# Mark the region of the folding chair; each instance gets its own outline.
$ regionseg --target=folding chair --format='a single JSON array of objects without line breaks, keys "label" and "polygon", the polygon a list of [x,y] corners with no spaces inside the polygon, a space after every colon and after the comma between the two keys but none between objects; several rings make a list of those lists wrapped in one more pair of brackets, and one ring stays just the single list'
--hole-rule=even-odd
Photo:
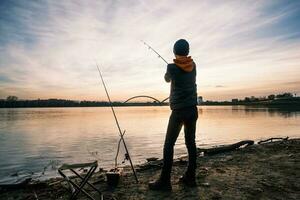
[{"label": "folding chair", "polygon": [[[84,188],[85,184],[89,186],[99,193],[100,197],[101,200],[103,199],[103,196],[100,190],[97,189],[94,185],[87,181],[92,177],[92,176],[96,169],[98,165],[97,161],[89,163],[69,164],[63,164],[58,170],[59,173],[67,182],[71,191],[71,195],[70,200],[76,199],[76,198],[80,193],[81,192],[86,195],[89,199],[94,200],[96,199],[90,195]],[[69,170],[74,173],[77,177],[81,179],[81,183],[79,185],[77,184],[67,176],[64,172],[65,170]],[[89,169],[87,173],[84,177],[79,174],[79,173],[74,170],[78,169],[82,169],[83,168],[89,168]]]}]

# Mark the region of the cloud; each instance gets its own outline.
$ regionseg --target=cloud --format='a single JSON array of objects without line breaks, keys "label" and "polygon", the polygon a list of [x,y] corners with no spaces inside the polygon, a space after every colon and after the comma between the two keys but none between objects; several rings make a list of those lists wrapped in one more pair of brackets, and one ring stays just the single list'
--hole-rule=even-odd
[{"label": "cloud", "polygon": [[[197,64],[197,78],[199,93],[203,96],[208,95],[211,99],[222,98],[229,98],[249,92],[246,96],[255,95],[259,86],[263,92],[272,93],[276,88],[266,86],[274,83],[278,84],[281,90],[293,90],[294,86],[281,83],[296,81],[300,75],[299,64],[300,30],[291,28],[296,22],[293,17],[299,15],[299,3],[294,1],[283,3],[279,1],[245,1],[241,2],[231,1],[157,1],[153,2],[145,1],[52,1],[41,2],[37,1],[1,3],[0,32],[1,36],[0,43],[0,72],[2,79],[0,83],[0,98],[4,98],[8,95],[15,94],[23,98],[53,97],[60,98],[85,99],[106,99],[98,76],[94,60],[98,61],[113,97],[119,101],[135,95],[144,94],[161,97],[168,96],[169,85],[164,83],[163,76],[166,68],[165,64],[143,45],[139,40],[142,39],[149,43],[169,61],[172,61],[172,46],[176,39],[183,38],[188,39],[191,45],[191,53]],[[218,91],[205,85],[226,86],[226,88],[215,87]]]}]

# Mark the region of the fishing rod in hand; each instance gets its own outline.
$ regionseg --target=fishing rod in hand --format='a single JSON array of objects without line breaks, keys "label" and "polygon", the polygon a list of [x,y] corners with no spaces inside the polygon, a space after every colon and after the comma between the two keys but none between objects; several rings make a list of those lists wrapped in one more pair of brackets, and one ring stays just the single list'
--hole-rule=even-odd
[{"label": "fishing rod in hand", "polygon": [[142,39],[141,41],[142,43],[147,46],[149,50],[151,50],[156,54],[157,54],[159,58],[160,58],[167,64],[169,64],[157,51],[144,41]]},{"label": "fishing rod in hand", "polygon": [[117,118],[117,117],[115,113],[114,108],[111,101],[106,85],[102,76],[102,74],[98,65],[96,61],[96,64],[100,77],[106,93],[107,99],[108,97],[110,107],[112,111],[116,124],[119,132],[120,140],[122,140],[126,153],[125,155],[125,159],[128,159],[130,163],[135,179],[137,183],[139,182],[138,179],[137,175],[132,162],[128,149],[123,136],[124,136],[125,132],[126,131],[122,132]]}]

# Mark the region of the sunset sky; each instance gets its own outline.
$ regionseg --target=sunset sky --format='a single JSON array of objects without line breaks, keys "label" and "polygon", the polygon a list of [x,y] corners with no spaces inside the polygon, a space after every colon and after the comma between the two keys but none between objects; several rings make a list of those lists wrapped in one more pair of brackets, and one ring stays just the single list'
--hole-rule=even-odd
[{"label": "sunset sky", "polygon": [[177,39],[184,38],[190,42],[190,53],[197,65],[197,76],[198,94],[209,100],[226,100],[248,96],[264,96],[272,93],[289,92],[300,94],[300,1],[277,0],[245,1],[198,1],[165,1],[161,0],[153,1],[130,0],[110,1],[43,1],[1,0],[0,5],[0,99],[14,94],[22,99],[51,98],[59,98],[79,100],[107,100],[95,65],[95,59],[99,63],[113,100],[123,100],[136,95],[148,95],[161,99],[169,96],[169,84],[165,83],[163,78],[167,65],[139,41],[143,39],[159,52],[170,63],[174,56],[172,52],[173,44]]}]

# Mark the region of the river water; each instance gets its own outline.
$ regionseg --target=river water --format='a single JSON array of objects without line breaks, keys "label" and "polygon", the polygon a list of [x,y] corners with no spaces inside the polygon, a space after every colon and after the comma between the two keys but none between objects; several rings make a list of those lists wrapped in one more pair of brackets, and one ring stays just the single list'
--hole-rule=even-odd
[{"label": "river water", "polygon": [[[113,116],[109,107],[85,107],[83,108],[32,108],[0,109],[0,181],[16,179],[15,173],[19,172],[20,176],[27,174],[29,170],[34,172],[35,176],[40,176],[44,167],[48,166],[42,179],[57,176],[56,167],[63,163],[72,163],[98,160],[99,166],[107,169],[114,166],[114,158],[119,137],[118,132]],[[196,136],[197,146],[208,147],[220,144],[227,144],[246,139],[258,140],[278,136],[300,137],[300,112],[294,112],[263,108],[250,108],[242,106],[198,106],[199,114]],[[163,142],[170,112],[168,106],[162,107],[119,107],[115,108],[122,129],[126,130],[125,139],[134,164],[143,163],[147,157],[162,157]],[[175,156],[186,154],[183,134],[181,133],[177,141],[175,149]],[[122,146],[118,162],[122,165],[124,150]]]}]

